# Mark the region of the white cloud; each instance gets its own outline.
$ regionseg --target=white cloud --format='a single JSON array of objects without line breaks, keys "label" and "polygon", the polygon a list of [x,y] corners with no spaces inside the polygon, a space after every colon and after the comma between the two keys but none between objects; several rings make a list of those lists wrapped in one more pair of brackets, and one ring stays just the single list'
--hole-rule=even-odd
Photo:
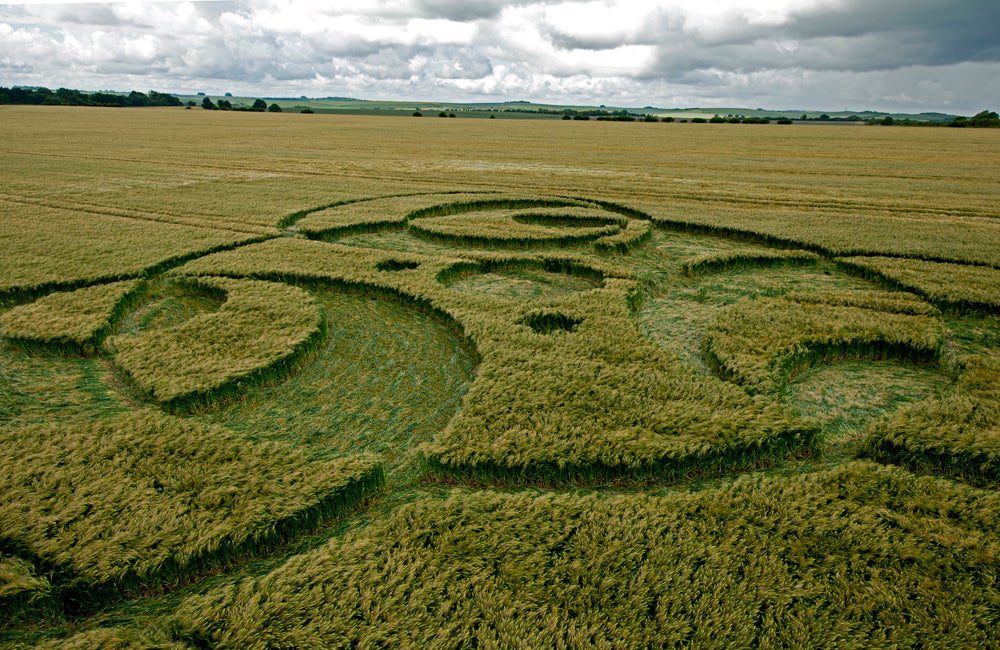
[{"label": "white cloud", "polygon": [[43,3],[0,4],[0,83],[99,88],[226,91],[266,95],[357,95],[375,98],[405,97],[450,100],[493,98],[637,105],[763,105],[787,107],[973,111],[1000,103],[989,81],[1000,76],[1000,4],[969,0],[941,3],[934,0],[684,0],[480,0],[474,3],[445,0],[404,0],[311,2],[306,0],[243,0],[230,2]]}]

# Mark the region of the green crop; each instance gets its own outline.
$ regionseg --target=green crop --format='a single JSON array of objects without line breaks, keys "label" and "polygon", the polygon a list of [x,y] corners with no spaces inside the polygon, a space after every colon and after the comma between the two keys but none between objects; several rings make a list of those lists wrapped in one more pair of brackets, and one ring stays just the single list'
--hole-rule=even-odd
[{"label": "green crop", "polygon": [[900,358],[934,362],[940,355],[943,342],[943,329],[940,322],[930,317],[887,313],[874,309],[835,304],[807,303],[781,298],[767,298],[741,302],[720,311],[705,340],[705,351],[722,374],[758,391],[777,391],[792,372],[827,360],[841,358],[864,358],[873,359]]},{"label": "green crop", "polygon": [[185,601],[173,619],[180,637],[199,647],[234,648],[390,646],[408,648],[498,647],[823,647],[989,646],[1000,623],[993,580],[1000,543],[1000,502],[996,494],[869,463],[851,463],[837,470],[769,480],[748,477],[723,488],[658,497],[632,494],[509,493],[454,490],[445,499],[427,498],[399,508],[383,520],[295,558],[266,576],[238,581]]},{"label": "green crop", "polygon": [[697,275],[741,268],[762,268],[783,265],[815,265],[820,258],[817,254],[806,251],[763,251],[752,249],[744,249],[703,255],[684,261],[682,267],[685,274],[692,275]]},{"label": "green crop", "polygon": [[987,130],[806,128],[710,129],[687,123],[664,129],[600,121],[575,130],[546,120],[394,120],[390,118],[204,111],[5,106],[0,115],[0,647],[96,648],[521,647],[993,647],[1000,620],[998,495],[1000,194],[1000,142]]},{"label": "green crop", "polygon": [[[396,255],[299,240],[282,239],[202,259],[182,267],[177,273],[218,275],[334,285],[372,294],[388,293],[445,316],[470,338],[481,359],[479,372],[464,401],[462,412],[431,442],[420,449],[435,469],[474,476],[503,476],[522,481],[532,473],[579,476],[639,472],[677,474],[701,467],[743,466],[764,456],[809,444],[814,430],[773,401],[753,400],[737,387],[716,378],[695,376],[677,360],[643,338],[632,323],[629,305],[635,298],[636,284],[618,269],[585,265],[579,258],[550,255],[527,256],[482,254],[478,261],[460,262],[409,254],[418,267],[404,272],[377,271],[379,265]],[[605,277],[603,288],[573,293],[547,302],[550,310],[580,321],[569,336],[547,336],[522,323],[527,311],[516,302],[448,290],[448,282],[475,269],[490,270],[529,263],[548,270]]]},{"label": "green crop", "polygon": [[875,256],[877,257],[864,257],[839,258],[837,262],[845,267],[899,288],[914,292],[943,307],[958,309],[969,309],[1000,313],[1000,269],[989,267]]},{"label": "green crop", "polygon": [[72,608],[87,608],[101,592],[136,589],[149,584],[184,581],[188,571],[273,544],[350,505],[380,485],[382,473],[378,464],[371,456],[313,462],[296,448],[278,443],[251,444],[223,428],[206,426],[145,410],[91,423],[0,430],[4,453],[0,461],[0,545],[53,571],[56,586]]},{"label": "green crop", "polygon": [[106,344],[113,353],[114,363],[138,389],[140,393],[171,410],[182,410],[207,405],[223,397],[241,395],[248,387],[261,384],[287,373],[295,363],[319,344],[324,336],[326,327],[322,314],[309,294],[300,289],[273,283],[236,281],[223,278],[202,278],[189,281],[191,288],[219,295],[225,301],[217,312],[199,315],[177,325],[136,334],[123,334],[110,338]]},{"label": "green crop", "polygon": [[11,340],[21,347],[64,350],[73,353],[95,353],[105,337],[135,299],[142,288],[142,282],[131,280],[92,286],[70,292],[52,293],[28,305],[20,306],[0,316],[0,336]]},{"label": "green crop", "polygon": [[864,453],[868,456],[882,461],[896,463],[921,471],[931,471],[961,478],[977,484],[1000,488],[1000,354],[994,352],[989,355],[968,358],[951,393],[938,399],[921,401],[894,413],[874,425],[865,442]]}]

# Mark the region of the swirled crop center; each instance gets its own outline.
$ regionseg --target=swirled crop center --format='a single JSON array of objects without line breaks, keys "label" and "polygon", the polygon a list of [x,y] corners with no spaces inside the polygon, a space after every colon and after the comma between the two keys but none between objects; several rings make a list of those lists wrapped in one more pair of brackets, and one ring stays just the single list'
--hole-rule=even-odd
[{"label": "swirled crop center", "polygon": [[248,398],[195,418],[203,421],[220,424],[255,438],[287,440],[312,450],[316,455],[336,455],[363,450],[381,453],[391,468],[411,445],[429,439],[434,432],[443,428],[457,410],[472,379],[475,362],[472,351],[454,330],[438,319],[390,298],[374,299],[330,289],[317,289],[312,292],[326,316],[328,333],[316,356],[279,384],[254,390]]}]

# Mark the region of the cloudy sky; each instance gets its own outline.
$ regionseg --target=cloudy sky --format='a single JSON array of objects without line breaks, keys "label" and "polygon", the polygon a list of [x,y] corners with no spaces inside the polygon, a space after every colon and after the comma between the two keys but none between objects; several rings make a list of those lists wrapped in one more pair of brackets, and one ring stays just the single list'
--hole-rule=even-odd
[{"label": "cloudy sky", "polygon": [[725,106],[974,113],[985,108],[1000,109],[1000,0],[591,0],[581,2],[561,0],[372,0],[331,1],[273,0],[226,2],[84,3],[0,2],[0,84],[62,86],[89,89],[132,89],[260,95],[323,96],[454,101],[515,100],[662,107]]}]

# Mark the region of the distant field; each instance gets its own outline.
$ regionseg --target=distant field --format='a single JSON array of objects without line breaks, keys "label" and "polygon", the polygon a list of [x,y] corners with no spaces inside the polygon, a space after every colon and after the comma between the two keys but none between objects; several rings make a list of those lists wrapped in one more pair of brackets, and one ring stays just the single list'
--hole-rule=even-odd
[{"label": "distant field", "polygon": [[[414,111],[420,111],[426,116],[435,116],[440,112],[454,113],[458,116],[487,118],[491,115],[501,119],[559,119],[564,111],[588,112],[593,111],[617,112],[624,110],[633,115],[673,116],[679,119],[710,118],[716,115],[735,115],[758,118],[786,118],[798,120],[804,116],[814,121],[825,115],[829,118],[858,117],[864,119],[879,118],[890,115],[895,119],[922,121],[950,121],[956,116],[938,113],[909,114],[905,113],[885,113],[866,110],[857,111],[756,109],[735,107],[672,108],[646,106],[638,107],[540,104],[529,102],[493,102],[471,103],[371,100],[339,98],[301,98],[269,98],[266,102],[279,104],[284,110],[299,112],[307,107],[319,114],[411,116]],[[251,107],[256,97],[220,97],[213,94],[212,99],[228,99],[235,106]],[[204,95],[181,96],[184,102],[190,101],[200,106]],[[858,124],[858,122],[845,122],[842,124]]]},{"label": "distant field", "polygon": [[549,647],[998,647],[1000,584],[1000,133],[990,130],[623,123],[534,120],[396,119],[367,115],[0,106],[0,575],[0,647],[103,648]]}]

